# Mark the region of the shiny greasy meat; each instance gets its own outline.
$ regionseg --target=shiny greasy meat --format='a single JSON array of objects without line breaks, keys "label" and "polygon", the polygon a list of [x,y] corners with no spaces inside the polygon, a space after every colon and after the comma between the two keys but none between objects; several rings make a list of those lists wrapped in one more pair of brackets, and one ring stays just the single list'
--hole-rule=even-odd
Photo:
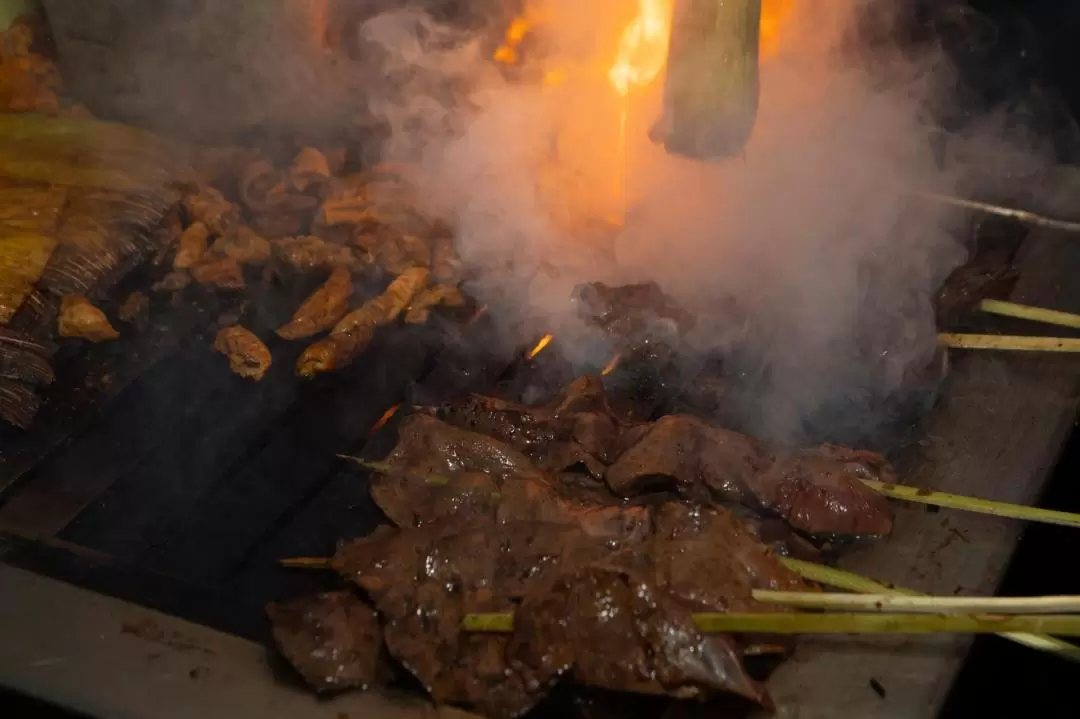
[{"label": "shiny greasy meat", "polygon": [[350,590],[268,604],[267,613],[271,621],[274,641],[282,653],[312,688],[319,692],[334,691],[350,688],[366,688],[375,681],[382,642],[380,627],[372,609]]}]

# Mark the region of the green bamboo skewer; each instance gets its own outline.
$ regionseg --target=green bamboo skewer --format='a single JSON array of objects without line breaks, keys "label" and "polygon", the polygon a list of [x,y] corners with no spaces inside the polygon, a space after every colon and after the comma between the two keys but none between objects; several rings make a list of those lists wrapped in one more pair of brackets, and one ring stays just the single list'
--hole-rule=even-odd
[{"label": "green bamboo skewer", "polygon": [[1080,514],[1007,503],[923,489],[915,487],[882,482],[874,480],[860,480],[866,485],[883,495],[890,498],[948,508],[957,509],[1000,517],[1080,528]]},{"label": "green bamboo skewer", "polygon": [[[823,565],[790,558],[779,557],[780,562],[786,567],[804,578],[825,585],[854,592],[872,594],[893,594],[899,596],[920,596],[918,592],[905,588],[884,584],[860,575]],[[1052,637],[1040,634],[1013,632],[1006,632],[998,634],[1003,638],[1040,651],[1045,651],[1075,662],[1080,662],[1080,647]]]},{"label": "green bamboo skewer", "polygon": [[984,299],[977,304],[977,309],[985,313],[1016,318],[1065,327],[1080,329],[1080,314],[1058,311],[994,299]]},{"label": "green bamboo skewer", "polygon": [[1080,596],[995,597],[898,595],[893,593],[879,593],[857,594],[842,592],[779,591],[754,589],[751,596],[757,601],[804,609],[885,613],[944,614],[974,613],[999,615],[1046,614],[1080,614]]},{"label": "green bamboo skewer", "polygon": [[[998,616],[982,614],[898,614],[800,613],[784,614],[763,612],[759,613],[694,613],[693,620],[699,630],[708,633],[838,634],[869,633],[904,634],[941,633],[999,634],[1005,632],[1027,632],[1050,633],[1065,636],[1080,636],[1080,616],[1055,614]],[[467,614],[462,621],[463,630],[472,632],[505,633],[513,631],[513,613],[508,613]]]}]

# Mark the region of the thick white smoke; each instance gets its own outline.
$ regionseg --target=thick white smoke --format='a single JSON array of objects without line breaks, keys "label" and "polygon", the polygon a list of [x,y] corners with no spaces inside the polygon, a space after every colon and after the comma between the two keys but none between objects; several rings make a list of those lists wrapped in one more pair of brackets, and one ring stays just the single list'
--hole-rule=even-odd
[{"label": "thick white smoke", "polygon": [[[490,63],[490,45],[440,26],[413,10],[384,14],[368,22],[363,33],[390,54],[396,83],[372,104],[393,126],[387,156],[421,161],[432,206],[451,216],[463,258],[483,274],[477,292],[510,323],[522,315],[543,316],[556,334],[579,331],[568,318],[571,287],[580,281],[655,281],[694,312],[700,325],[692,340],[700,351],[736,351],[747,385],[731,409],[746,428],[776,441],[802,441],[809,428],[838,436],[880,422],[885,400],[932,357],[936,343],[932,296],[950,270],[963,261],[965,253],[952,232],[963,218],[943,207],[910,199],[908,187],[951,193],[967,168],[938,165],[924,109],[956,80],[939,49],[913,54],[859,43],[854,21],[872,11],[888,12],[889,0],[801,0],[781,27],[777,52],[763,59],[758,124],[743,157],[708,165],[669,156],[647,140],[648,125],[657,117],[662,78],[626,100],[626,157],[617,155],[620,103],[602,74],[620,27],[636,10],[634,0],[588,3],[548,0],[548,49],[554,54],[538,72],[555,67],[564,75],[563,83],[510,82]],[[998,133],[984,130],[963,140],[986,164],[1032,159],[1003,143]],[[622,226],[609,244],[595,239],[613,212],[623,214]],[[722,310],[732,298],[746,316],[739,323]],[[592,346],[576,335],[567,345],[587,353]],[[582,357],[602,366],[605,357]]]}]

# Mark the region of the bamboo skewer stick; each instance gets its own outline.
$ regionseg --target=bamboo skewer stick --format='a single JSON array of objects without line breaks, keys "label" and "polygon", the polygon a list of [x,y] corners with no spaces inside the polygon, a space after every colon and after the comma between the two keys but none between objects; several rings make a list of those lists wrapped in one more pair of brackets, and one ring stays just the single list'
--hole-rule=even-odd
[{"label": "bamboo skewer stick", "polygon": [[279,560],[279,565],[286,568],[313,569],[332,569],[333,565],[333,559],[328,557],[295,557],[291,558],[284,558]]},{"label": "bamboo skewer stick", "polygon": [[1080,596],[995,597],[935,596],[901,595],[889,593],[862,594],[753,590],[752,597],[758,601],[798,608],[880,613],[884,612],[926,614],[981,613],[1004,615],[1031,614],[1067,614],[1080,613]]},{"label": "bamboo skewer stick", "polygon": [[337,454],[337,458],[349,460],[365,468],[387,475],[419,480],[433,486],[444,485],[450,483],[450,478],[440,474],[415,472],[404,468],[394,466],[384,462],[369,461],[352,455]]},{"label": "bamboo skewer stick", "polygon": [[[807,579],[829,586],[855,592],[889,594],[904,596],[919,596],[919,593],[909,589],[887,585],[857,574],[819,564],[789,558],[779,557],[780,562],[792,571]],[[1070,643],[1046,635],[1016,632],[1006,632],[998,634],[1003,638],[1036,650],[1048,652],[1075,662],[1080,662],[1080,647]]]},{"label": "bamboo skewer stick", "polygon": [[1004,207],[988,203],[929,192],[917,191],[909,191],[912,195],[924,199],[954,206],[1018,220],[1026,223],[1049,228],[1071,232],[1080,232],[1080,223],[1049,218],[1029,211]]},{"label": "bamboo skewer stick", "polygon": [[874,480],[860,480],[866,485],[883,495],[890,498],[930,505],[963,510],[1000,517],[1080,528],[1080,514],[1013,504],[928,490],[910,486],[885,483]]},{"label": "bamboo skewer stick", "polygon": [[1034,336],[1017,336],[985,334],[938,333],[938,342],[940,346],[959,349],[980,350],[1029,351],[1058,352],[1080,352],[1080,338],[1069,338]]},{"label": "bamboo skewer stick", "polygon": [[[915,634],[932,633],[971,633],[1034,632],[1080,637],[1080,616],[1055,614],[998,616],[982,614],[895,614],[807,613],[782,614],[778,613],[694,613],[693,618],[699,630],[709,633],[842,634],[859,633]],[[504,633],[513,631],[513,613],[508,613],[466,614],[462,622],[463,631]]]},{"label": "bamboo skewer stick", "polygon": [[986,313],[1034,321],[1054,325],[1080,329],[1080,314],[1076,314],[1030,306],[1011,302],[991,299],[984,299],[977,305],[977,309]]}]

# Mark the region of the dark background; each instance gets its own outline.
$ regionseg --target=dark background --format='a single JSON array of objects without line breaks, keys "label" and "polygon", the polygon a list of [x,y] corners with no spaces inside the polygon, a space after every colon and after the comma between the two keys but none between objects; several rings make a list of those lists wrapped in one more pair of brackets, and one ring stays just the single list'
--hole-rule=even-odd
[{"label": "dark background", "polygon": [[[1029,108],[1040,133],[1053,139],[1061,161],[1080,164],[1080,138],[1075,119],[1080,116],[1080,3],[1075,0],[971,0],[965,5],[944,0],[910,0],[916,17],[924,13],[948,29],[937,37],[948,39],[961,72],[956,94],[960,107],[950,121],[961,125],[966,117],[1002,104]],[[1080,682],[1080,667],[994,637],[980,637],[950,695],[942,719],[1013,717],[1024,714],[1046,718],[1080,716],[1075,688]],[[1044,594],[1080,594],[1080,573],[1073,571],[1073,558],[1080,550],[1080,532],[1060,527],[1030,526],[1022,538],[999,593],[1007,595]],[[1040,503],[1044,507],[1080,513],[1080,433],[1075,431]],[[0,690],[0,716],[58,719],[72,715]],[[964,6],[981,14],[978,19],[941,12],[945,6],[955,10]]]}]

